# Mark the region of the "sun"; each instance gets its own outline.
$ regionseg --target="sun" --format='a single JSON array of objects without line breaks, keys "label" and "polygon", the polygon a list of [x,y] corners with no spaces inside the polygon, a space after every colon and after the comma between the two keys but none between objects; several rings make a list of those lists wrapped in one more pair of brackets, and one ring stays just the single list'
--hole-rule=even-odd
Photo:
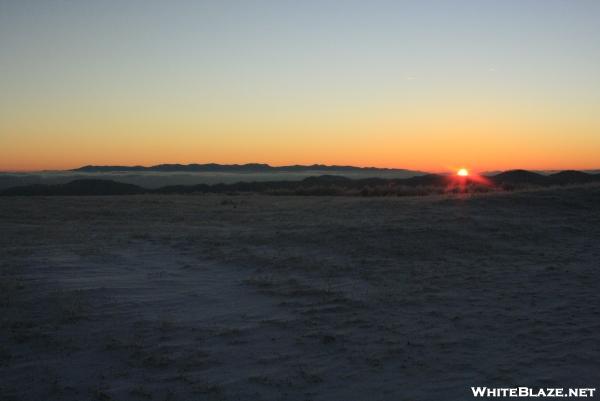
[{"label": "sun", "polygon": [[469,175],[469,171],[465,168],[462,168],[458,170],[457,173],[458,176],[465,177]]}]

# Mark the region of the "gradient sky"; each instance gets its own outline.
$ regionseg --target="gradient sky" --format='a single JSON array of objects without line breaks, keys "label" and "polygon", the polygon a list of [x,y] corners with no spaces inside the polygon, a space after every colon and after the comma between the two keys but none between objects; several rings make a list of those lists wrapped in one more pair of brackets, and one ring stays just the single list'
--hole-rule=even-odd
[{"label": "gradient sky", "polygon": [[86,164],[231,163],[264,162],[274,165],[320,163],[440,170],[464,165],[477,170],[520,168],[543,169],[600,168],[600,0],[474,1],[307,1],[54,1],[0,0],[0,170],[66,169]]}]

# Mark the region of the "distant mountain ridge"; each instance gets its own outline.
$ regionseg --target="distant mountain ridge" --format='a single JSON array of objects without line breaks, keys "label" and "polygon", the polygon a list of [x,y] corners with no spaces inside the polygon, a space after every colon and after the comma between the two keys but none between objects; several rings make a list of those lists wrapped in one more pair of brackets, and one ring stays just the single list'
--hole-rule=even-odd
[{"label": "distant mountain ridge", "polygon": [[251,172],[255,173],[268,172],[294,172],[317,171],[332,171],[347,172],[358,171],[363,172],[367,171],[378,172],[411,172],[417,174],[426,174],[423,172],[405,169],[366,167],[315,164],[307,165],[269,166],[271,165],[260,163],[236,164],[224,164],[208,163],[206,164],[161,164],[150,166],[120,166],[116,165],[110,166],[103,166],[89,165],[70,170],[68,171],[77,172],[95,173],[102,172],[142,172],[146,171],[151,172]]},{"label": "distant mountain ridge", "polygon": [[[233,193],[259,193],[277,195],[328,195],[399,196],[443,193],[448,188],[457,190],[457,178],[452,175],[427,174],[408,178],[368,178],[352,179],[347,177],[332,175],[323,175],[310,177],[297,181],[288,180],[241,182],[226,184],[168,185],[153,190],[136,185],[101,179],[79,179],[63,184],[38,184],[13,187],[0,191],[0,196],[74,196],[97,195],[171,194],[212,193],[228,194]],[[486,183],[468,177],[461,180],[464,188],[472,186],[475,192],[493,189],[511,190],[521,188],[594,183],[600,183],[600,174],[590,174],[577,171],[564,171],[549,175],[543,175],[524,170],[512,170],[486,177]]]}]

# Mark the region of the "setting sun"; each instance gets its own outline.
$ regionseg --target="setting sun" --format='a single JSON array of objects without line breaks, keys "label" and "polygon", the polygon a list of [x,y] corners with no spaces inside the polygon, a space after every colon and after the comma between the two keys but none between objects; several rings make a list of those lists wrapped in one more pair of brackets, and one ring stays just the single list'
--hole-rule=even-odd
[{"label": "setting sun", "polygon": [[457,171],[457,175],[460,176],[465,177],[469,175],[468,169],[462,168]]}]

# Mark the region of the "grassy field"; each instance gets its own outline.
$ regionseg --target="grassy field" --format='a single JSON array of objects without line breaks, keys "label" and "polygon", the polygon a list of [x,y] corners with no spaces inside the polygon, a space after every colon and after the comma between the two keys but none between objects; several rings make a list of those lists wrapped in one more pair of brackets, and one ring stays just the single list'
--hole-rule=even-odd
[{"label": "grassy field", "polygon": [[600,187],[586,187],[463,196],[443,196],[394,198],[249,196],[157,196],[17,198],[0,198],[0,399],[5,400],[447,400],[471,399],[470,386],[597,387],[600,370]]}]

